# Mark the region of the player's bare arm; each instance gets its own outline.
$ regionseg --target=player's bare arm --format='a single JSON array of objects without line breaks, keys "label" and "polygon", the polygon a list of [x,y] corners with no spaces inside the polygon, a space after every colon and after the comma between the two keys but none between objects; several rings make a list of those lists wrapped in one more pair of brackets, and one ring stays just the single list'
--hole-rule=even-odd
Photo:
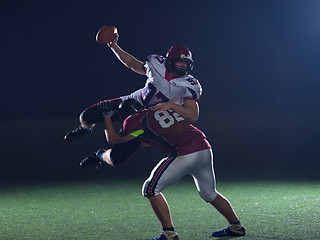
[{"label": "player's bare arm", "polygon": [[105,135],[107,140],[110,144],[116,144],[126,142],[131,140],[135,138],[134,136],[130,135],[124,135],[119,133],[115,131],[111,118],[108,116],[104,116],[105,131]]},{"label": "player's bare arm", "polygon": [[179,114],[187,120],[194,123],[195,122],[196,122],[199,116],[199,106],[196,100],[192,99],[184,99],[184,103],[183,106],[178,105],[172,102],[164,102],[157,104],[151,108],[154,110],[159,111],[169,110],[170,109],[178,113]]},{"label": "player's bare arm", "polygon": [[144,63],[142,61],[138,60],[132,55],[121,49],[117,43],[118,39],[118,34],[116,34],[117,37],[111,42],[107,44],[119,60],[127,67],[135,72],[139,74],[145,75]]}]

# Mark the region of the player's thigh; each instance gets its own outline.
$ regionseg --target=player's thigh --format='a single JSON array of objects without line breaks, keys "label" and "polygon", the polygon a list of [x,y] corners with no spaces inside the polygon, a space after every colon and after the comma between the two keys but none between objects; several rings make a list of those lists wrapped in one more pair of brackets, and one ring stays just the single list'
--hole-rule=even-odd
[{"label": "player's thigh", "polygon": [[174,183],[178,181],[189,173],[183,170],[182,164],[181,157],[176,157],[171,155],[166,158],[162,159],[154,168],[151,173],[148,179],[144,183],[142,190],[142,194],[146,197],[154,196],[160,194],[162,190]]},{"label": "player's thigh", "polygon": [[161,160],[152,171],[149,177],[145,182],[143,186],[143,195],[148,197],[160,194],[162,190],[169,186],[178,181],[185,176],[191,173],[193,169],[197,166],[197,153],[192,153],[190,154],[176,157],[170,156],[166,158]]},{"label": "player's thigh", "polygon": [[198,164],[196,168],[191,173],[193,177],[198,191],[200,195],[203,199],[204,201],[208,202],[212,201],[215,197],[217,193],[216,190],[216,183],[213,165],[213,155],[211,149],[209,149],[198,152]]}]

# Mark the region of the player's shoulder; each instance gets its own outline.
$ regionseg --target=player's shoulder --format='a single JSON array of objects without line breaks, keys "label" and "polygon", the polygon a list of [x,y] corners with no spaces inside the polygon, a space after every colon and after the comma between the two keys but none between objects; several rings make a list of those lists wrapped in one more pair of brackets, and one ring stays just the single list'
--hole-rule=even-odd
[{"label": "player's shoulder", "polygon": [[161,56],[163,55],[155,54],[150,54],[152,55],[147,56],[146,60],[149,61],[153,61],[151,62],[156,61],[162,63],[165,61],[165,57]]},{"label": "player's shoulder", "polygon": [[189,74],[185,76],[184,77],[184,81],[179,81],[183,86],[186,90],[184,97],[187,98],[199,99],[201,97],[202,93],[202,87],[199,81],[193,76]]},{"label": "player's shoulder", "polygon": [[197,89],[201,89],[201,85],[199,81],[193,76],[189,74],[179,78],[178,78],[174,80],[173,81],[175,85],[183,87],[193,88]]},{"label": "player's shoulder", "polygon": [[148,74],[157,72],[158,73],[162,76],[164,76],[165,72],[165,66],[164,61],[165,63],[165,59],[163,56],[155,54],[153,54],[148,56],[144,66],[146,70],[147,75],[148,77]]},{"label": "player's shoulder", "polygon": [[154,66],[163,66],[164,62],[165,62],[165,58],[162,56],[157,54],[154,54],[147,56],[146,62],[147,64],[149,63]]},{"label": "player's shoulder", "polygon": [[129,116],[124,120],[123,124],[123,128],[124,132],[128,133],[128,132],[136,130],[141,128],[142,123],[142,119],[145,117],[146,113],[146,111],[142,110],[139,111]]},{"label": "player's shoulder", "polygon": [[201,85],[198,79],[193,76],[194,75],[189,74],[185,76],[185,80],[189,82],[190,82],[190,84],[194,86],[197,86],[201,87]]},{"label": "player's shoulder", "polygon": [[149,109],[145,108],[146,109],[142,109],[135,113],[127,117],[125,121],[128,122],[140,120],[146,115]]}]

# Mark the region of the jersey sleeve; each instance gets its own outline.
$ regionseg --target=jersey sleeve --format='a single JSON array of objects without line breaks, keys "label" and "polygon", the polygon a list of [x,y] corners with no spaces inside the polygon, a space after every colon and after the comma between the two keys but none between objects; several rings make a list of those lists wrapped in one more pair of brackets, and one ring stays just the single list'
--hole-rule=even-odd
[{"label": "jersey sleeve", "polygon": [[124,101],[130,98],[134,99],[140,103],[142,105],[143,105],[142,98],[144,89],[142,88],[140,89],[139,89],[128,95],[122,96],[119,98],[123,101]]},{"label": "jersey sleeve", "polygon": [[165,59],[164,57],[160,55],[152,54],[153,55],[149,55],[146,60],[144,66],[146,72],[146,76],[149,77],[150,77],[156,72],[162,76],[163,77],[164,77],[165,71],[164,63]]},{"label": "jersey sleeve", "polygon": [[193,99],[198,101],[200,98],[202,94],[202,88],[198,80],[192,76],[190,75],[188,75],[187,81],[191,83],[185,88],[185,91],[183,95],[182,94],[182,98],[187,99]]},{"label": "jersey sleeve", "polygon": [[136,117],[135,115],[131,115],[123,122],[122,131],[125,134],[131,135],[135,137],[137,137],[142,134],[144,133],[142,124],[141,123]]}]

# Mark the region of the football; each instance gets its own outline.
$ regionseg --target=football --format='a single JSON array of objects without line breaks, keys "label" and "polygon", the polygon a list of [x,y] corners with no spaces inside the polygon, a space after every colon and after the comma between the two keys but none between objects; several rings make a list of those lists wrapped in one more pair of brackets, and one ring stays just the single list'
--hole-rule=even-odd
[{"label": "football", "polygon": [[106,44],[111,42],[116,38],[117,34],[117,28],[113,26],[104,26],[97,32],[96,37],[96,41],[101,44]]}]

